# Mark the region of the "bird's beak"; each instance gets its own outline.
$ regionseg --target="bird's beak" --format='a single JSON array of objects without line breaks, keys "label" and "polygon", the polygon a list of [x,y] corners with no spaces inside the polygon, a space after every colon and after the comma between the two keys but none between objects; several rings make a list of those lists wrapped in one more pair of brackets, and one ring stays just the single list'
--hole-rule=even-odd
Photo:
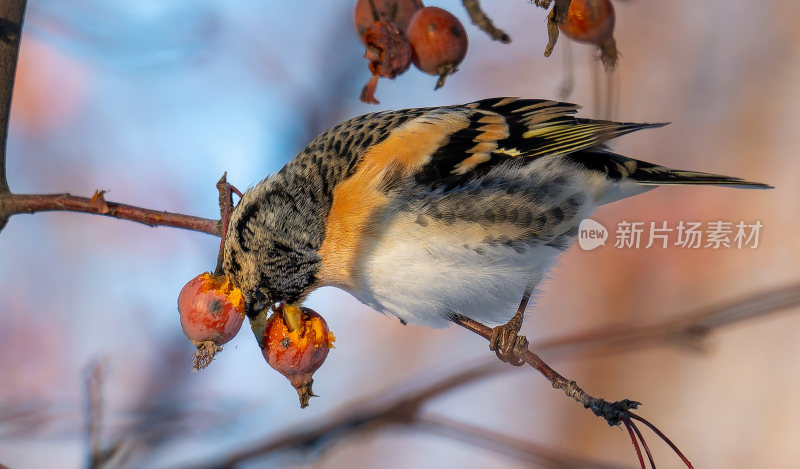
[{"label": "bird's beak", "polygon": [[287,327],[291,332],[301,329],[303,324],[303,315],[301,310],[298,305],[282,303],[278,306],[278,311],[282,314]]}]

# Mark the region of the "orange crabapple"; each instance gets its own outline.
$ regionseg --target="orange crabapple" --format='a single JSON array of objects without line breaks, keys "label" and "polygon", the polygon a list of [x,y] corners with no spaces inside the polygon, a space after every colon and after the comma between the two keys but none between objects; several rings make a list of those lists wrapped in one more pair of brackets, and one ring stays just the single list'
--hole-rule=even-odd
[{"label": "orange crabapple", "polygon": [[[336,337],[331,333],[324,318],[311,309],[280,304],[266,322],[264,333],[262,353],[268,364],[287,378],[298,393],[302,409],[308,406],[310,397],[314,396],[312,389],[313,380],[312,375],[324,362]],[[297,327],[293,330],[288,325],[298,321]]]}]

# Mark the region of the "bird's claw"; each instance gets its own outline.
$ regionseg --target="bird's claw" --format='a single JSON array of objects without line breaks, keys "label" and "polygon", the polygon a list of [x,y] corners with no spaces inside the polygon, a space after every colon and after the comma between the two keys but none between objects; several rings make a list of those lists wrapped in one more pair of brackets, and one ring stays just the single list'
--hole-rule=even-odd
[{"label": "bird's claw", "polygon": [[515,366],[522,366],[525,362],[523,356],[528,347],[529,343],[526,337],[518,334],[518,329],[514,324],[510,323],[501,326],[493,327],[489,342],[490,350],[494,351],[500,360]]}]

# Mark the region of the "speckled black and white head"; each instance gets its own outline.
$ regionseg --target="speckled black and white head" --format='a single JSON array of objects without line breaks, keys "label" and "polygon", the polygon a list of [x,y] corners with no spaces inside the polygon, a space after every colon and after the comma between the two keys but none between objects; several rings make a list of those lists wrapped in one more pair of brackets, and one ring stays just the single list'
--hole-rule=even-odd
[{"label": "speckled black and white head", "polygon": [[263,181],[246,193],[231,215],[225,246],[225,271],[242,291],[245,297],[248,314],[253,314],[270,305],[282,301],[294,304],[299,302],[313,289],[320,261],[319,249],[324,236],[324,217],[329,201],[319,193],[321,187],[313,180],[319,176],[309,171],[292,172],[286,169]]}]

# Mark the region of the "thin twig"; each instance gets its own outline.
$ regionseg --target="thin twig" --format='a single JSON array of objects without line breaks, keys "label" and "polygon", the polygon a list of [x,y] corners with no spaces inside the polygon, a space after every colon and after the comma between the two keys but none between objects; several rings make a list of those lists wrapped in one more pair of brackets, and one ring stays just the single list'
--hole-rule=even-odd
[{"label": "thin twig", "polygon": [[[556,0],[554,5],[547,18],[547,22],[548,42],[545,49],[544,56],[549,58],[559,38],[559,24],[563,23],[567,18],[571,0]],[[551,3],[548,1],[547,6]]]},{"label": "thin twig", "polygon": [[645,451],[649,461],[649,463],[652,469],[656,469],[655,461],[644,438],[637,425],[633,421],[629,420],[628,423],[633,430],[635,432]]},{"label": "thin twig", "polygon": [[501,29],[496,27],[491,20],[480,7],[479,0],[463,0],[463,4],[473,23],[479,28],[485,32],[494,40],[504,43],[511,43],[511,38],[507,33]]},{"label": "thin twig", "polygon": [[25,194],[0,194],[0,216],[4,215],[8,216],[24,213],[32,213],[46,211],[69,211],[102,215],[141,223],[152,227],[159,226],[167,226],[201,232],[213,235],[220,236],[220,221],[176,213],[149,209],[120,203],[108,202],[101,208],[94,199],[66,194],[31,195]]},{"label": "thin twig", "polygon": [[551,55],[554,48],[557,42],[559,35],[559,31],[558,24],[555,20],[555,7],[548,15],[547,20],[547,24],[548,42],[545,49],[544,54],[545,57],[549,57]]},{"label": "thin twig", "polygon": [[[604,418],[611,426],[617,426],[626,417],[629,410],[637,408],[641,403],[626,399],[614,402],[610,402],[603,399],[594,397],[585,392],[575,381],[569,380],[557,372],[545,362],[535,353],[528,348],[522,350],[515,350],[522,360],[537,370],[550,381],[553,387],[561,390],[567,395],[583,405],[598,416]],[[453,314],[450,320],[490,341],[492,333],[492,328],[464,316]]]},{"label": "thin twig", "polygon": [[632,428],[632,424],[630,420],[626,418],[622,421],[624,425],[628,432],[636,453],[638,459],[640,464],[641,469],[646,469],[644,462],[643,456],[637,440],[637,436],[634,432]]},{"label": "thin twig", "polygon": [[660,438],[679,456],[682,461],[689,469],[693,469],[692,465],[688,459],[669,438],[654,425],[645,419],[631,412],[629,413],[630,417],[643,423],[651,429]]},{"label": "thin twig", "polygon": [[214,275],[221,275],[222,273],[224,258],[224,248],[232,203],[232,195],[231,185],[226,182],[227,173],[226,171],[216,185],[219,192],[219,206],[221,218],[221,236],[220,245]]}]

